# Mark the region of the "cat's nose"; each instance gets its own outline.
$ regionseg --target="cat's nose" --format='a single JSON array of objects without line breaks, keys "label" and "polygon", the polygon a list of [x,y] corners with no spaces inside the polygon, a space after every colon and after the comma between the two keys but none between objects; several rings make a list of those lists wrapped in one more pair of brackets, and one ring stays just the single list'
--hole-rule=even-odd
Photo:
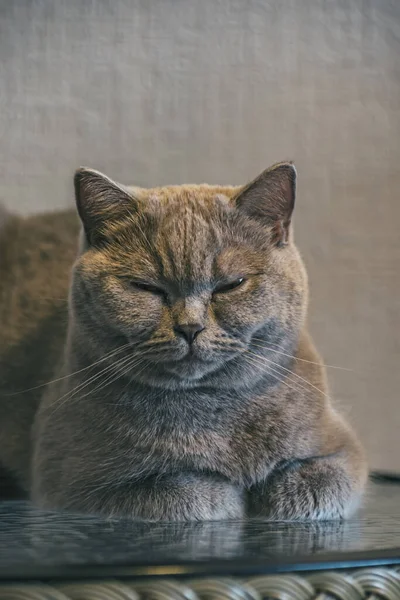
[{"label": "cat's nose", "polygon": [[200,323],[191,323],[189,324],[181,324],[174,327],[176,333],[181,336],[185,338],[189,344],[192,344],[199,333],[205,329]]}]

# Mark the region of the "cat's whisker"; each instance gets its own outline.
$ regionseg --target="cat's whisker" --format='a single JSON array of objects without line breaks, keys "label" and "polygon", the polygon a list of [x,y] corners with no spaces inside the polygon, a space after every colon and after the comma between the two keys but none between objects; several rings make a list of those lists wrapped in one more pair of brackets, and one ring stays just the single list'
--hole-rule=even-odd
[{"label": "cat's whisker", "polygon": [[[115,371],[116,365],[114,364],[108,367],[92,378],[79,385],[75,388],[60,398],[55,402],[49,405],[48,409],[55,405],[56,405],[51,414],[53,414],[61,408],[65,403],[70,401],[77,402],[101,388],[119,379],[123,374],[119,373],[115,380],[111,381],[115,376]],[[106,375],[106,379],[101,381],[95,388],[82,395],[79,393],[89,385],[103,376]],[[134,357],[127,357],[118,363],[118,367],[125,365],[130,361],[133,363],[129,365],[127,372],[134,366]],[[139,356],[138,363],[144,359]],[[110,377],[109,370],[113,370]],[[73,399],[75,395],[75,401]]]},{"label": "cat's whisker", "polygon": [[[136,364],[140,364],[144,359],[143,353],[139,356],[137,354],[130,356],[126,357],[119,361],[111,365],[109,369],[104,370],[93,380],[85,383],[92,383],[98,379],[102,375],[107,371],[107,378],[109,375],[109,371],[111,371],[111,376],[113,376],[114,372],[119,372],[119,370],[124,369],[128,364],[128,370],[132,369]],[[99,384],[99,387],[103,386],[104,380]],[[82,388],[77,391],[82,391]]]},{"label": "cat's whisker", "polygon": [[171,345],[172,340],[168,339],[169,340],[162,340],[158,341],[150,340],[140,345],[141,350],[142,349],[155,349],[159,350],[163,348],[164,347],[168,349]]},{"label": "cat's whisker", "polygon": [[259,362],[253,363],[260,368],[267,369],[267,373],[276,379],[279,383],[283,385],[293,392],[297,394],[300,389],[310,394],[310,390],[296,381],[294,381],[287,376],[276,369],[259,361]]},{"label": "cat's whisker", "polygon": [[[145,369],[146,368],[146,364],[144,360],[143,362],[145,363],[143,367],[138,371],[136,371],[134,375],[137,376],[141,374]],[[132,382],[134,378],[132,375],[132,378],[129,380]],[[139,365],[135,365],[135,367],[137,366]]]},{"label": "cat's whisker", "polygon": [[[291,381],[286,374],[284,374],[270,366],[261,361],[258,356],[252,354],[246,353],[245,358],[248,360],[259,369],[268,374],[276,373],[275,378],[281,383],[287,385],[291,389],[295,390],[296,388],[289,385],[287,381]],[[291,382],[294,383],[296,382]]]},{"label": "cat's whisker", "polygon": [[[124,387],[119,399],[117,402],[117,404],[122,402],[122,400],[125,394],[127,389],[132,383],[135,379],[135,377],[136,377],[142,373],[146,367],[146,362],[144,358],[142,361],[144,364],[142,368],[138,371],[135,371],[134,375],[132,375],[129,379],[127,383]],[[135,368],[140,365],[140,361],[136,364],[132,366],[135,367]],[[144,401],[137,403],[137,399],[135,404],[143,405]],[[132,368],[128,369],[131,370]]]},{"label": "cat's whisker", "polygon": [[225,350],[232,351],[246,351],[246,346],[243,344],[239,343],[235,344],[236,343],[231,343],[221,344],[217,342],[212,344],[213,350],[218,350],[227,351]]},{"label": "cat's whisker", "polygon": [[50,405],[57,404],[62,400],[68,400],[84,389],[89,385],[111,371],[116,368],[116,364],[123,365],[133,358],[130,356],[128,357],[124,357],[115,363],[109,365],[103,369],[99,372],[94,374],[88,379],[82,382],[72,389],[67,392]]},{"label": "cat's whisker", "polygon": [[270,343],[266,344],[264,340],[260,338],[255,337],[251,339],[255,341],[263,342],[262,347],[261,345],[253,344],[255,346],[266,349],[272,352],[280,354],[287,357],[295,359],[295,360],[329,368],[347,371],[351,372],[354,370],[352,369],[340,366],[326,364],[321,362],[310,361],[310,360],[297,357],[297,356],[286,353],[280,350],[277,350],[270,347],[271,346],[281,347],[277,344]]},{"label": "cat's whisker", "polygon": [[305,387],[299,386],[293,382],[296,385],[291,385],[284,379],[282,379],[283,374],[279,372],[279,371],[268,365],[266,365],[260,362],[255,361],[253,356],[250,358],[248,355],[247,357],[252,363],[254,365],[260,369],[267,369],[267,373],[276,379],[279,383],[284,385],[293,392],[297,392],[299,387],[307,391]]},{"label": "cat's whisker", "polygon": [[95,366],[109,359],[118,354],[131,345],[128,343],[112,351],[104,356],[100,359],[93,363],[85,367],[74,372],[50,381],[44,383],[27,389],[16,392],[8,393],[10,394],[5,393],[5,396],[13,396],[30,392],[47,386],[69,378],[75,375],[90,369]]},{"label": "cat's whisker", "polygon": [[[301,389],[310,394],[310,389],[309,389],[301,383],[296,380],[291,379],[289,375],[297,375],[290,371],[288,376],[285,372],[280,371],[270,365],[271,361],[269,361],[266,365],[267,359],[258,355],[252,353],[253,357],[257,359],[259,363],[264,365],[264,367],[268,369],[268,373],[272,370],[277,373],[283,378],[281,383],[284,383],[286,379],[297,387],[292,388],[293,390],[297,390]],[[277,363],[273,363],[276,367],[283,368],[282,366]],[[308,382],[311,387],[314,386]],[[322,390],[317,390],[322,392],[323,394]]]},{"label": "cat's whisker", "polygon": [[[106,367],[99,372],[83,382],[59,398],[49,406],[56,404],[62,400],[68,401],[75,396],[89,385],[99,379],[104,375],[109,376],[109,372],[117,370],[128,365],[127,372],[137,365],[141,364],[145,359],[146,353],[141,353],[139,357],[137,353],[131,356],[124,357],[118,361]],[[104,384],[104,380],[103,380],[96,389],[100,387]],[[87,394],[83,396],[79,395],[79,399],[86,396]],[[96,390],[91,390],[91,393]]]},{"label": "cat's whisker", "polygon": [[[133,367],[139,366],[144,360],[140,356],[136,363],[134,360],[126,367],[121,371],[117,368],[112,374],[107,376],[105,380],[101,381],[95,388],[90,390],[79,398],[82,399],[89,395],[95,393],[98,389],[103,388],[114,383],[120,379],[125,375],[131,371]],[[117,371],[117,373],[114,372]]]},{"label": "cat's whisker", "polygon": [[[249,351],[251,354],[261,360],[273,365],[295,377],[302,381],[307,385],[314,389],[325,397],[329,399],[329,395],[303,377],[299,375],[293,371],[284,367],[278,363],[275,362],[262,356],[262,357],[256,354]],[[298,383],[299,387],[304,387],[299,384]]]}]

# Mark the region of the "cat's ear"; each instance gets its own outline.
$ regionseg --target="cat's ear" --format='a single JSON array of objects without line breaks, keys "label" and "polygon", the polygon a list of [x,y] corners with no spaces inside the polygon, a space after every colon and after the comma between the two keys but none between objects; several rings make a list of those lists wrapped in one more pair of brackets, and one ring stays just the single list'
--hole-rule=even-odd
[{"label": "cat's ear", "polygon": [[251,217],[260,221],[271,228],[273,243],[278,246],[284,246],[288,243],[289,229],[295,202],[296,182],[296,170],[293,164],[289,162],[275,164],[266,170],[248,185],[243,188],[235,199],[235,203],[238,209]]},{"label": "cat's ear", "polygon": [[82,167],[75,172],[74,179],[76,206],[84,228],[88,242],[92,243],[104,236],[109,228],[126,214],[135,210],[135,199],[125,188],[98,171]]}]

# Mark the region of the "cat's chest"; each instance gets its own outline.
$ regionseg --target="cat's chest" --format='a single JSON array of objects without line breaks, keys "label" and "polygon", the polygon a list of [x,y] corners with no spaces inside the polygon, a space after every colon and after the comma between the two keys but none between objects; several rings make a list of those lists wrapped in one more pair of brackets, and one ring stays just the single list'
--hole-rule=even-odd
[{"label": "cat's chest", "polygon": [[271,424],[266,414],[260,414],[256,419],[249,415],[244,418],[241,410],[228,405],[213,410],[211,406],[205,409],[192,406],[190,410],[186,405],[180,409],[170,406],[155,413],[152,419],[141,423],[140,432],[135,438],[132,450],[139,460],[140,468],[146,465],[161,472],[171,470],[207,471],[218,473],[241,484],[252,484],[265,478],[273,466],[277,444],[274,439],[275,433],[271,431]]},{"label": "cat's chest", "polygon": [[272,467],[272,456],[261,439],[247,440],[247,443],[242,443],[239,436],[230,431],[224,432],[209,430],[198,432],[192,432],[184,434],[175,433],[160,437],[157,442],[157,449],[159,454],[163,459],[163,465],[167,459],[171,464],[196,471],[208,471],[218,473],[240,484],[252,484],[265,478]]}]

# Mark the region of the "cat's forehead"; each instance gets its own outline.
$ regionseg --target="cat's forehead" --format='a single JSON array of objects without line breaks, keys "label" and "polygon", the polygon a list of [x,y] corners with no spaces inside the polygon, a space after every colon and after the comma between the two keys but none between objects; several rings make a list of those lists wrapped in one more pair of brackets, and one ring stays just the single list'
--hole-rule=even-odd
[{"label": "cat's forehead", "polygon": [[212,209],[214,202],[220,202],[229,204],[240,188],[233,186],[229,186],[202,184],[184,184],[178,185],[149,188],[143,188],[129,185],[128,189],[134,196],[150,204],[157,203],[163,207],[172,207],[176,208],[191,205],[194,210],[197,204],[198,208],[205,207]]},{"label": "cat's forehead", "polygon": [[148,190],[146,197],[147,202],[157,208],[156,213],[157,226],[155,235],[151,237],[151,245],[154,251],[156,264],[160,267],[162,275],[168,279],[192,281],[208,279],[216,272],[229,272],[248,268],[250,256],[248,251],[244,253],[235,242],[229,217],[233,212],[232,199],[237,192],[237,188],[231,187],[201,185],[199,186],[178,186]]},{"label": "cat's forehead", "polygon": [[183,282],[192,283],[211,280],[216,274],[230,275],[251,270],[258,258],[259,252],[252,247],[252,236],[247,236],[235,209],[233,199],[240,188],[204,185],[182,185],[148,189],[129,189],[139,201],[139,211],[131,214],[127,221],[122,221],[120,241],[115,245],[116,257],[128,267],[133,264],[139,277]]},{"label": "cat's forehead", "polygon": [[162,266],[163,275],[169,279],[193,281],[209,277],[213,269],[216,254],[222,242],[221,219],[216,217],[226,207],[229,211],[229,198],[218,189],[206,189],[195,186],[178,186],[173,188],[150,191],[148,201],[161,207],[159,214],[159,226],[154,243],[159,262]]}]

